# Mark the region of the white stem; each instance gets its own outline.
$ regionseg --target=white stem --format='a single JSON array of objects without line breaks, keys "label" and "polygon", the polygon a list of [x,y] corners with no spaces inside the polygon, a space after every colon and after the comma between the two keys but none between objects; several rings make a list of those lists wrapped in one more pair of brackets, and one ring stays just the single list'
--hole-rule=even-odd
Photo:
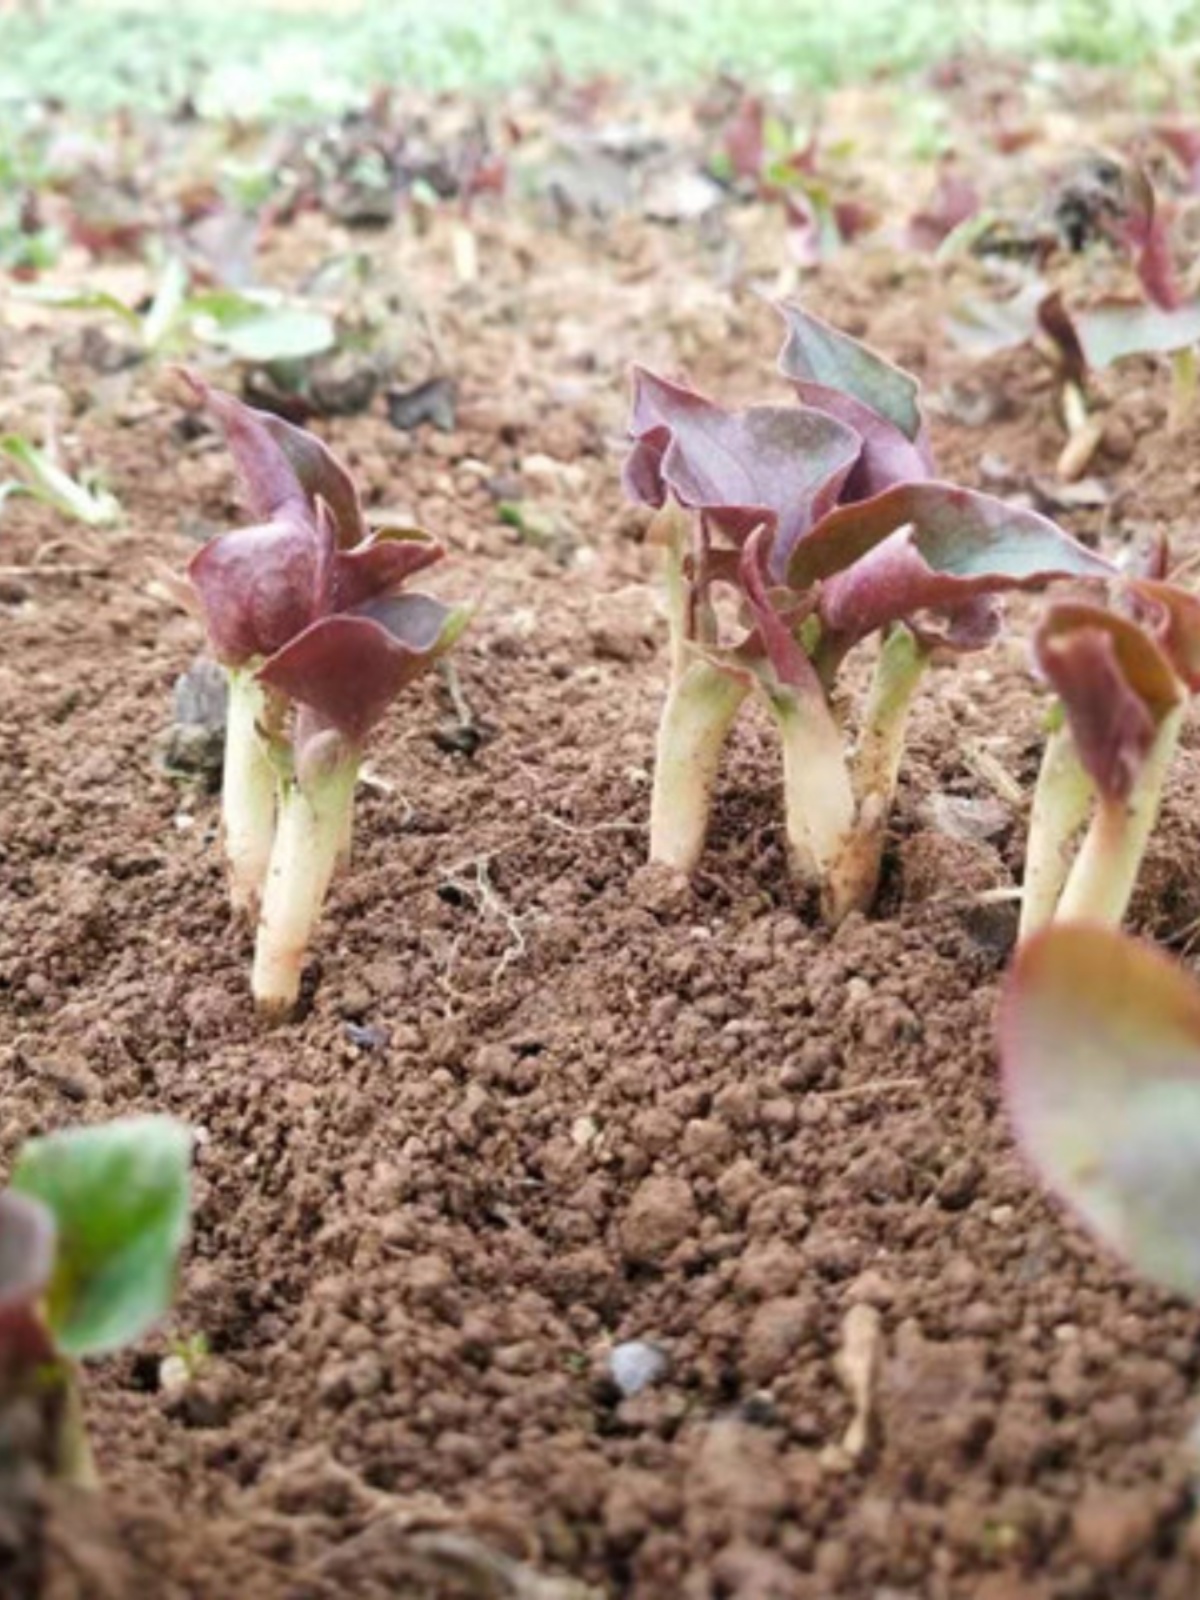
[{"label": "white stem", "polygon": [[1052,732],[1047,740],[1032,802],[1027,842],[1018,940],[1024,940],[1053,918],[1069,869],[1072,842],[1086,820],[1094,793],[1094,785],[1080,762],[1068,727],[1064,723]]},{"label": "white stem", "polygon": [[99,1477],[87,1429],[78,1370],[73,1364],[63,1362],[60,1370],[62,1389],[55,1397],[57,1404],[56,1474],[64,1482],[80,1489],[93,1490],[99,1487]]},{"label": "white stem", "polygon": [[726,739],[749,689],[748,682],[696,657],[674,681],[664,705],[658,735],[651,811],[650,859],[690,874],[698,862],[707,832],[713,786]]},{"label": "white stem", "polygon": [[929,659],[911,630],[902,624],[894,627],[883,642],[876,664],[853,767],[853,787],[857,805],[853,830],[831,867],[823,896],[826,918],[835,925],[853,910],[867,910],[877,892],[888,822],[891,815],[912,704]]},{"label": "white stem", "polygon": [[1157,818],[1165,778],[1178,741],[1185,709],[1182,705],[1164,717],[1130,797],[1125,802],[1100,799],[1098,809],[1074,863],[1058,906],[1055,920],[1093,920],[1118,928],[1125,915],[1147,844]]},{"label": "white stem", "polygon": [[1175,434],[1185,429],[1194,409],[1198,385],[1197,351],[1194,346],[1187,346],[1174,352],[1172,360],[1172,388],[1168,414],[1168,433]]},{"label": "white stem", "polygon": [[805,884],[822,884],[854,826],[855,804],[842,733],[827,702],[815,692],[803,695],[775,693],[768,700],[780,733],[784,772],[785,827],[794,875]]},{"label": "white stem", "polygon": [[298,998],[302,968],[346,834],[346,813],[352,806],[358,759],[348,758],[305,788],[293,779],[284,790],[258,927],[251,987],[259,1012],[271,1020],[283,1020],[292,1013]]},{"label": "white stem", "polygon": [[242,668],[228,671],[228,703],[222,786],[222,811],[224,846],[228,865],[231,902],[235,910],[253,918],[257,913],[267,873],[275,828],[276,804],[276,775],[260,730],[266,708],[262,690],[252,671]]}]

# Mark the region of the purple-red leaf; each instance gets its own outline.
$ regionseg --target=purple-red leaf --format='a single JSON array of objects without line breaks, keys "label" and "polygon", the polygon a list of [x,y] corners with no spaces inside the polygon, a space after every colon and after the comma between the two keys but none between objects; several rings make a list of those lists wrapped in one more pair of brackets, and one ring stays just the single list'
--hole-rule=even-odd
[{"label": "purple-red leaf", "polygon": [[56,1230],[52,1214],[40,1202],[11,1190],[0,1193],[0,1379],[53,1359],[53,1345],[38,1309],[53,1274]]},{"label": "purple-red leaf", "polygon": [[266,685],[314,712],[319,722],[343,735],[350,743],[360,746],[396,696],[454,642],[467,620],[467,613],[420,593],[370,601],[355,612],[321,617],[262,666],[259,677]]},{"label": "purple-red leaf", "polygon": [[1156,1284],[1193,1297],[1200,1295],[1200,991],[1178,966],[1150,947],[1098,926],[1065,924],[1035,935],[1019,950],[1004,995],[999,1032],[1005,1095],[1021,1146],[1046,1184],[1070,1205],[1095,1235]]},{"label": "purple-red leaf", "polygon": [[923,426],[919,408],[919,387],[915,379],[847,334],[837,330],[792,302],[779,306],[788,331],[779,359],[779,369],[795,383],[815,384],[851,396],[898,429],[911,443],[918,444]]},{"label": "purple-red leaf", "polygon": [[838,496],[841,503],[869,498],[898,483],[928,479],[933,473],[932,456],[923,432],[915,443],[886,418],[852,395],[815,383],[796,381],[793,386],[802,405],[829,416],[853,429],[862,441],[861,454]]},{"label": "purple-red leaf", "polygon": [[[1113,568],[1039,514],[1007,505],[994,497],[935,481],[897,485],[872,499],[837,508],[794,550],[788,572],[789,588],[804,591],[820,580],[819,611],[824,629],[845,649],[875,630],[925,610],[951,611],[1009,589],[1033,587],[1058,577],[1111,577]],[[981,614],[972,612],[974,633]]]},{"label": "purple-red leaf", "polygon": [[669,494],[687,508],[704,513],[710,523],[740,545],[761,525],[774,532],[777,558],[782,559],[820,516],[833,506],[861,449],[860,437],[842,423],[807,408],[760,406],[730,413],[691,390],[636,367],[634,404],[630,430],[635,442],[625,467],[625,484],[632,495],[650,505],[661,506]]},{"label": "purple-red leaf", "polygon": [[207,630],[215,655],[227,666],[238,667],[258,657],[270,656],[311,623],[320,606],[326,555],[319,526],[306,507],[292,503],[282,506],[272,522],[215,536],[192,558],[187,575],[200,601]]},{"label": "purple-red leaf", "polygon": [[810,659],[795,638],[795,630],[808,606],[797,607],[792,596],[793,612],[785,616],[775,605],[769,592],[770,540],[766,528],[759,528],[748,540],[738,558],[738,583],[754,625],[754,632],[740,647],[737,655],[761,676],[760,663],[768,663],[773,683],[801,692],[821,691]]},{"label": "purple-red leaf", "polygon": [[186,380],[220,426],[238,470],[250,515],[257,521],[269,522],[285,507],[307,503],[311,512],[320,498],[330,505],[339,545],[344,548],[358,544],[367,534],[357,493],[345,468],[318,438],[276,416],[248,406],[228,393],[212,388],[192,373],[184,372]]},{"label": "purple-red leaf", "polygon": [[724,153],[731,172],[736,179],[756,181],[764,168],[766,157],[766,115],[761,98],[747,95],[742,97],[724,132]]},{"label": "purple-red leaf", "polygon": [[906,241],[910,249],[935,252],[953,231],[979,213],[981,203],[978,191],[972,182],[953,167],[947,166],[942,169],[933,192],[922,207],[909,219]]},{"label": "purple-red leaf", "polygon": [[1034,637],[1034,655],[1038,668],[1062,702],[1077,754],[1101,796],[1122,801],[1130,795],[1163,718],[1180,703],[1184,692],[1168,660],[1146,631],[1130,620],[1094,606],[1072,603],[1050,606]]},{"label": "purple-red leaf", "polygon": [[395,593],[408,579],[444,557],[444,547],[420,530],[385,530],[376,531],[367,541],[353,549],[338,551],[334,559],[333,611],[351,611],[370,600]]},{"label": "purple-red leaf", "polygon": [[1125,186],[1127,206],[1123,230],[1125,240],[1133,255],[1138,278],[1150,302],[1162,310],[1173,311],[1181,306],[1182,296],[1175,274],[1166,217],[1159,203],[1152,183],[1144,168],[1132,163],[1127,169]]},{"label": "purple-red leaf", "polygon": [[1192,193],[1200,193],[1200,128],[1192,125],[1167,121],[1159,123],[1154,130],[1156,134],[1182,168],[1188,179],[1188,185]]},{"label": "purple-red leaf", "polygon": [[1200,598],[1173,583],[1153,577],[1132,579],[1131,588],[1139,615],[1170,662],[1175,673],[1192,693],[1200,692]]}]

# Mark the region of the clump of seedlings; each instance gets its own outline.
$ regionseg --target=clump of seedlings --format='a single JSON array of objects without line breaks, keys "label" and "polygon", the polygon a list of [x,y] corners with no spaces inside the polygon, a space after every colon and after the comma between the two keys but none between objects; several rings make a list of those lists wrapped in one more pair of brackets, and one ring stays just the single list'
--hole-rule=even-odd
[{"label": "clump of seedlings", "polygon": [[[1033,802],[1027,848],[1020,931],[1023,939],[1050,920],[1088,919],[1116,927],[1124,917],[1154,824],[1188,701],[1200,686],[1200,601],[1176,585],[1159,579],[1135,578],[1126,587],[1123,612],[1079,602],[1050,604],[1033,638],[1035,666],[1057,696]],[[1075,843],[1090,815],[1091,821],[1076,852]]]},{"label": "clump of seedlings", "polygon": [[[784,307],[788,336],[779,362],[801,404],[727,411],[690,389],[637,370],[626,483],[634,498],[659,509],[652,534],[665,547],[671,636],[671,681],[659,732],[651,821],[651,859],[691,873],[705,842],[713,785],[723,746],[745,701],[756,696],[773,718],[782,745],[787,840],[797,880],[818,889],[830,922],[869,905],[874,895],[912,700],[932,659],[985,646],[998,632],[1000,593],[1062,577],[1104,577],[1112,569],[1043,517],[935,478],[915,379],[795,305]],[[880,641],[873,680],[852,746],[843,724],[837,677],[850,651],[873,636]]]},{"label": "clump of seedlings", "polygon": [[842,247],[877,224],[873,209],[856,198],[834,198],[830,169],[822,153],[820,134],[814,128],[802,142],[797,130],[756,96],[742,94],[723,130],[722,146],[708,166],[718,181],[783,211],[789,250],[798,266],[813,267],[832,256]]},{"label": "clump of seedlings", "polygon": [[1099,925],[1060,924],[1041,931],[1019,951],[1005,989],[999,1025],[1005,1100],[1021,1145],[1046,1186],[1063,1199],[1095,1235],[1152,1283],[1194,1299],[1200,1297],[1200,989],[1183,970],[1155,949]]},{"label": "clump of seedlings", "polygon": [[0,1405],[27,1398],[46,1408],[51,1442],[49,1468],[63,1478],[86,1486],[96,1479],[84,1423],[79,1386],[78,1361],[118,1351],[137,1339],[170,1308],[178,1260],[188,1232],[191,1135],[182,1124],[166,1116],[142,1116],[64,1131],[29,1141],[18,1155],[7,1189],[0,1191]]},{"label": "clump of seedlings", "polygon": [[257,1005],[266,1017],[283,1018],[296,1006],[303,962],[335,869],[349,854],[356,782],[365,744],[397,695],[453,645],[468,621],[468,611],[406,588],[412,576],[443,558],[444,548],[420,529],[368,528],[357,491],[344,467],[314,435],[191,378],[192,388],[220,427],[237,465],[252,525],[212,538],[193,559],[187,573],[214,653],[228,674],[229,696],[223,783],[223,822],[232,904],[258,922],[252,986]]},{"label": "clump of seedlings", "polygon": [[1171,355],[1173,378],[1171,426],[1178,429],[1191,413],[1197,385],[1195,347],[1200,338],[1200,302],[1186,292],[1173,263],[1168,214],[1143,166],[1111,155],[1088,160],[1064,187],[1055,206],[1059,229],[1068,247],[1077,254],[1097,239],[1116,249],[1131,265],[1139,296],[1105,297],[1083,306],[1070,305],[1062,289],[1035,277],[1006,302],[966,302],[948,320],[948,332],[964,347],[981,356],[1028,344],[1041,352],[1056,373],[1063,419],[1069,436],[1058,465],[1062,477],[1075,478],[1085,471],[1102,438],[1102,421],[1090,412],[1089,389],[1095,373],[1133,355]]}]

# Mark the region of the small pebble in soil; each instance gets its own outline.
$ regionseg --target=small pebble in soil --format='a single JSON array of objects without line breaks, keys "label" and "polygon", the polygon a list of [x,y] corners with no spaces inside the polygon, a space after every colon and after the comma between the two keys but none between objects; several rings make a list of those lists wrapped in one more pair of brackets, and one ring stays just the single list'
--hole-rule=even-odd
[{"label": "small pebble in soil", "polygon": [[166,1393],[176,1393],[185,1389],[191,1378],[191,1372],[188,1363],[181,1355],[173,1354],[161,1360],[158,1375],[159,1389]]},{"label": "small pebble in soil", "polygon": [[668,1356],[661,1347],[647,1340],[630,1340],[615,1346],[609,1354],[609,1373],[616,1386],[626,1398],[636,1395],[665,1376],[669,1366]]},{"label": "small pebble in soil", "polygon": [[166,771],[201,778],[214,786],[217,782],[223,761],[227,700],[227,686],[224,672],[216,662],[201,656],[176,680],[173,693],[174,722],[163,739],[162,760]]},{"label": "small pebble in soil", "polygon": [[452,432],[456,424],[457,400],[456,386],[451,378],[441,376],[428,379],[410,388],[391,388],[387,391],[386,400],[388,420],[395,429],[405,431],[411,430],[427,422],[443,432]]},{"label": "small pebble in soil", "polygon": [[389,1031],[385,1026],[378,1024],[364,1024],[348,1021],[343,1024],[344,1034],[348,1042],[363,1050],[372,1051],[386,1048],[390,1039]]}]

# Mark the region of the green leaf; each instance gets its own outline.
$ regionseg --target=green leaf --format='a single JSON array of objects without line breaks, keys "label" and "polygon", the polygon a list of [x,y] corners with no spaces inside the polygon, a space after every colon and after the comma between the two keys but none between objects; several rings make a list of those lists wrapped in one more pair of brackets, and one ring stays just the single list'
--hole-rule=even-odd
[{"label": "green leaf", "polygon": [[337,338],[332,317],[319,310],[281,301],[269,296],[223,290],[194,295],[186,302],[185,311],[196,337],[245,361],[262,363],[311,357],[333,348]]},{"label": "green leaf", "polygon": [[1033,937],[1019,953],[1004,996],[1001,1018],[1001,1050],[1006,1098],[1021,1144],[1042,1178],[1104,1242],[1155,1283],[1193,1298],[1200,1297],[1200,989],[1177,965],[1151,947],[1104,928],[1080,923],[1059,925]]},{"label": "green leaf", "polygon": [[[997,302],[981,297],[965,298],[954,305],[943,321],[944,330],[955,345],[967,354],[980,358],[1016,348],[1033,340],[1039,331],[1038,310],[1047,295],[1046,285],[1033,281],[1007,300]],[[955,230],[942,245],[944,251],[961,230]],[[977,219],[969,219],[961,228],[969,229]]]},{"label": "green leaf", "polygon": [[915,379],[853,338],[836,329],[794,304],[784,304],[779,308],[787,326],[787,336],[777,364],[784,375],[798,382],[816,383],[851,395],[898,427],[913,442],[920,435],[919,386]]},{"label": "green leaf", "polygon": [[189,282],[189,271],[180,257],[171,257],[166,263],[156,288],[153,300],[141,324],[143,341],[149,350],[156,350],[166,343],[177,326],[184,306]]},{"label": "green leaf", "polygon": [[140,335],[142,330],[141,318],[135,310],[108,291],[48,284],[17,285],[12,291],[15,297],[55,308],[77,310],[104,310],[116,315]]},{"label": "green leaf", "polygon": [[0,499],[12,493],[24,492],[90,527],[110,526],[119,521],[122,513],[120,504],[112,494],[75,480],[52,460],[46,452],[38,449],[21,436],[11,434],[0,437],[0,452],[14,462],[24,475],[20,485],[4,485]]},{"label": "green leaf", "polygon": [[126,1118],[93,1127],[68,1130],[30,1141],[20,1153],[12,1178],[12,1189],[40,1201],[53,1216],[59,1234],[53,1277],[46,1296],[46,1320],[58,1348],[67,1356],[80,1357],[115,1351],[136,1339],[170,1307],[178,1256],[188,1232],[191,1136],[185,1125],[165,1115]]},{"label": "green leaf", "polygon": [[1080,338],[1089,366],[1100,369],[1131,355],[1166,354],[1200,343],[1200,300],[1169,310],[1147,303],[1105,303],[1074,315]]}]

